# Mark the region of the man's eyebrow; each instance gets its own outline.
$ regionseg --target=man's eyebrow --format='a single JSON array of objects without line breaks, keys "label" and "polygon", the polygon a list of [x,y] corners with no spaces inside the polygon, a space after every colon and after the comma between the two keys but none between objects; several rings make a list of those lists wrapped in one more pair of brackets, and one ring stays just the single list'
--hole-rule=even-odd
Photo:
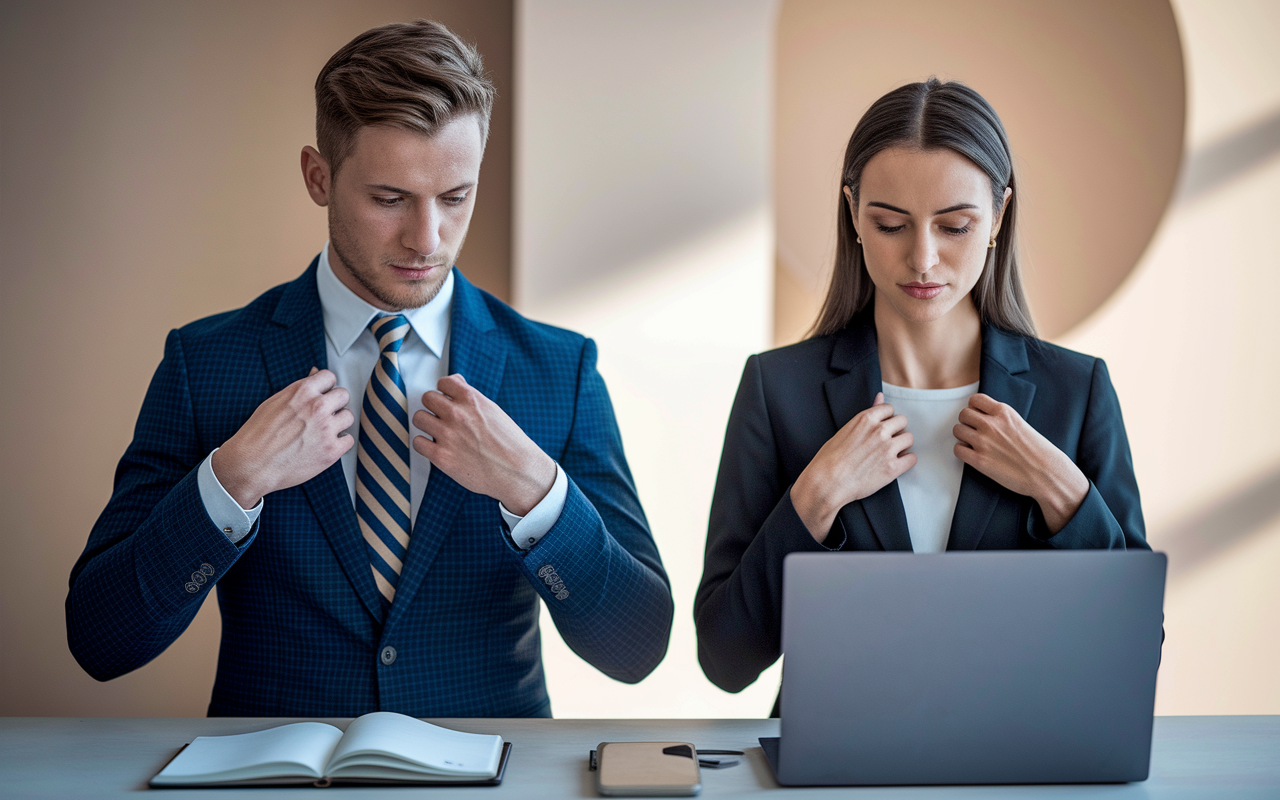
[{"label": "man's eyebrow", "polygon": [[[414,196],[414,192],[396,187],[391,185],[381,184],[366,184],[366,188],[394,194],[399,194],[409,196]],[[448,190],[443,194],[447,194],[473,188],[477,184],[474,182],[466,182]]]},{"label": "man's eyebrow", "polygon": [[[934,212],[935,216],[962,210],[979,209],[977,205],[966,203],[962,203],[945,208]],[[876,201],[872,201],[867,204],[870,207],[877,207],[910,216],[910,212],[883,202]]]}]

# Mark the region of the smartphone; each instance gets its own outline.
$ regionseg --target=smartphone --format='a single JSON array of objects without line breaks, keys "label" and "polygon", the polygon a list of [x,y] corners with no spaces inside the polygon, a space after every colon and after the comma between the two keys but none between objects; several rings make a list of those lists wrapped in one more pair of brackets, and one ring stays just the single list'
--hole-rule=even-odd
[{"label": "smartphone", "polygon": [[596,752],[597,787],[600,794],[608,796],[697,796],[702,788],[697,752],[692,744],[680,742],[606,742],[599,745]]}]

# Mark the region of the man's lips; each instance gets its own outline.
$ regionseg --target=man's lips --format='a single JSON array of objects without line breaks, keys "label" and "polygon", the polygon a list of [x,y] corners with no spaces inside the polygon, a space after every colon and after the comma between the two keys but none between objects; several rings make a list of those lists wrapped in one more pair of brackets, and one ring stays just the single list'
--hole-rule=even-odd
[{"label": "man's lips", "polygon": [[433,270],[438,268],[443,265],[436,264],[434,265],[425,265],[421,267],[413,267],[391,264],[387,265],[400,276],[411,279],[421,279],[426,277]]},{"label": "man's lips", "polygon": [[944,284],[915,282],[904,284],[899,284],[900,288],[909,295],[917,299],[931,299],[939,295],[945,286]]}]

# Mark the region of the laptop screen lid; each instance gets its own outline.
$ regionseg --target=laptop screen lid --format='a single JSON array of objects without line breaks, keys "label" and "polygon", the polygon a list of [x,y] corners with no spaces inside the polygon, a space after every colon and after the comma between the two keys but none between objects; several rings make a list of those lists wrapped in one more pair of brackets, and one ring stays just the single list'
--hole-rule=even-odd
[{"label": "laptop screen lid", "polygon": [[1145,779],[1148,773],[1156,674],[1161,648],[1165,555],[1143,551],[994,551],[934,554],[888,553],[794,553],[784,561],[782,721],[776,769],[779,782],[788,785],[849,785],[1120,782]]}]

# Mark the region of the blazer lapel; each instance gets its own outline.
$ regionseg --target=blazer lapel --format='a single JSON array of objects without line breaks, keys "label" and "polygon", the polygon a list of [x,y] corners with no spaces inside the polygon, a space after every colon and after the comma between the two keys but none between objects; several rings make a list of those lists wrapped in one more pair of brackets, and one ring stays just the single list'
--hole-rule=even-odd
[{"label": "blazer lapel", "polygon": [[[857,414],[871,406],[882,385],[873,315],[869,307],[852,321],[848,330],[836,342],[833,348],[830,366],[833,372],[842,373],[824,382],[824,390],[836,432]],[[859,502],[881,546],[887,551],[912,549],[907,523],[898,485],[896,480]],[[851,503],[840,510],[839,516],[847,531],[854,527],[858,518],[857,506]]]},{"label": "blazer lapel", "polygon": [[[1016,376],[1029,370],[1026,352],[1026,340],[984,324],[979,391],[1010,406],[1026,420],[1035,394],[1035,383]],[[1004,489],[998,483],[965,464],[947,546],[948,550],[975,550],[986,531],[987,524]]]},{"label": "blazer lapel", "polygon": [[[448,350],[448,370],[450,374],[459,374],[473,387],[490,399],[496,400],[501,383],[506,354],[505,346],[498,335],[496,324],[480,290],[475,287],[455,267],[454,272],[455,285],[450,314],[450,328]],[[387,620],[388,628],[403,614],[425,577],[451,528],[460,506],[469,492],[441,470],[433,466],[414,525],[404,567],[397,585],[396,597]]]},{"label": "blazer lapel", "polygon": [[[261,339],[261,349],[273,393],[308,375],[312,367],[328,368],[323,316],[316,284],[317,257],[303,276],[286,287],[272,318],[272,323]],[[340,460],[303,485],[303,489],[342,568],[363,604],[378,621],[382,620],[382,603],[373,579],[368,555],[359,528]]]}]

